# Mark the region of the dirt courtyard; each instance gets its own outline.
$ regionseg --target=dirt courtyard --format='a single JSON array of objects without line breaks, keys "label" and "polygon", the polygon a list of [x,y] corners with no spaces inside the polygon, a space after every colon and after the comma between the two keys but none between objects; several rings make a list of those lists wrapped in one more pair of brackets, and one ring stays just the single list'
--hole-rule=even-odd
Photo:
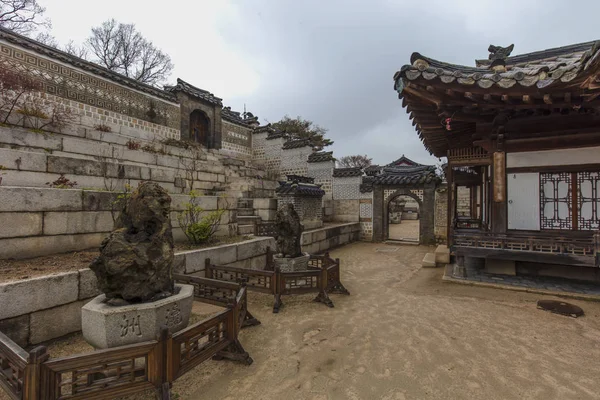
[{"label": "dirt courtyard", "polygon": [[598,399],[600,395],[600,303],[568,300],[582,307],[587,315],[577,319],[555,315],[536,309],[536,301],[545,296],[441,282],[442,269],[419,269],[423,255],[432,248],[420,246],[398,246],[396,251],[380,253],[377,249],[394,250],[393,246],[358,242],[335,251],[333,255],[342,259],[342,280],[352,296],[331,295],[336,307],[331,310],[320,304],[310,302],[311,297],[284,298],[285,306],[279,314],[272,314],[270,297],[251,292],[249,308],[262,322],[261,326],[244,329],[239,337],[256,362],[249,367],[229,362],[209,361],[183,377],[173,388],[181,399],[484,399]]},{"label": "dirt courtyard", "polygon": [[389,224],[389,239],[394,240],[406,240],[419,241],[420,220],[402,220],[401,224]]}]

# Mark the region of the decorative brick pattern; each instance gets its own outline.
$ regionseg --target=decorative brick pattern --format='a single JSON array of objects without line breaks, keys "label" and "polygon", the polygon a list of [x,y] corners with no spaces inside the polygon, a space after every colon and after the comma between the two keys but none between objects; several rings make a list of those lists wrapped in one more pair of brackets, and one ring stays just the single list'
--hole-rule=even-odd
[{"label": "decorative brick pattern", "polygon": [[45,93],[84,104],[95,110],[100,109],[108,115],[116,113],[149,123],[155,123],[174,129],[180,129],[180,113],[179,106],[149,94],[143,93],[75,68],[54,61],[41,55],[18,48],[4,43],[0,43],[0,64],[12,70],[26,72],[39,79]]},{"label": "decorative brick pattern", "polygon": [[325,162],[320,162],[308,163],[307,176],[311,177],[315,179],[315,183],[321,185],[321,187],[326,193],[324,197],[326,199],[331,199],[333,194],[333,180],[332,175],[335,163],[332,161],[327,161]]},{"label": "decorative brick pattern", "polygon": [[280,168],[282,176],[291,175],[295,175],[306,176],[308,171],[308,163],[307,161],[308,155],[312,153],[312,149],[308,146],[282,150]]},{"label": "decorative brick pattern", "polygon": [[360,208],[359,214],[361,219],[372,219],[373,214],[373,210],[372,203],[365,203],[361,202],[359,206]]},{"label": "decorative brick pattern", "polygon": [[448,193],[447,188],[443,187],[436,190],[435,197],[435,207],[434,232],[437,242],[445,242],[447,239],[447,218],[448,214],[447,205],[447,199]]},{"label": "decorative brick pattern", "polygon": [[373,236],[373,223],[371,222],[360,222],[360,226],[361,230],[360,233],[361,240],[368,240],[368,241],[372,240]]},{"label": "decorative brick pattern", "polygon": [[95,124],[101,124],[110,123],[127,127],[146,132],[155,136],[166,138],[180,139],[180,130],[142,120],[118,113],[91,106],[75,101],[62,98],[52,95],[44,93],[37,94],[49,102],[62,104],[71,108],[73,112],[77,113],[83,117],[91,118]]},{"label": "decorative brick pattern", "polygon": [[355,177],[333,178],[333,196],[334,200],[355,199],[359,199],[361,195],[359,188],[361,181],[361,176]]}]

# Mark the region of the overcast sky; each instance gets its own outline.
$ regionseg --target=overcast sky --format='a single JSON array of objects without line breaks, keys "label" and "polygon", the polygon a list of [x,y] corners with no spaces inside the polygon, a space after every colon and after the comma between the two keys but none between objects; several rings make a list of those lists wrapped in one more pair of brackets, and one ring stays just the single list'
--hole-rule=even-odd
[{"label": "overcast sky", "polygon": [[72,39],[80,43],[88,36],[91,28],[110,18],[129,23],[133,22],[143,34],[171,56],[175,66],[171,81],[179,77],[224,99],[224,103],[241,112],[245,103],[248,110],[259,116],[261,123],[274,122],[286,114],[307,118],[328,129],[335,143],[331,148],[337,157],[353,154],[369,154],[377,164],[385,164],[403,155],[423,163],[437,163],[423,147],[393,88],[393,74],[409,61],[411,53],[416,51],[433,58],[473,66],[475,58],[486,58],[488,44],[504,45],[516,44],[512,55],[586,41],[600,39],[597,23],[600,12],[600,1],[510,0],[497,1],[447,0],[408,1],[394,0],[211,0],[165,1],[143,0],[39,0],[53,23],[52,32],[62,44]]}]

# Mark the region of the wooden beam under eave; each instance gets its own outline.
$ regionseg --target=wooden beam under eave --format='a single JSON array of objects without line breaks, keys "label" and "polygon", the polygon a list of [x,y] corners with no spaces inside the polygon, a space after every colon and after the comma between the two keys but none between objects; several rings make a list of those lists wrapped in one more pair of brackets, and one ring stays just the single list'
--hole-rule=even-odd
[{"label": "wooden beam under eave", "polygon": [[553,104],[552,98],[550,94],[544,94],[543,96],[543,100],[545,104],[549,104],[547,105]]},{"label": "wooden beam under eave", "polygon": [[571,93],[568,92],[564,94],[564,102],[568,104],[572,102],[572,100]]}]

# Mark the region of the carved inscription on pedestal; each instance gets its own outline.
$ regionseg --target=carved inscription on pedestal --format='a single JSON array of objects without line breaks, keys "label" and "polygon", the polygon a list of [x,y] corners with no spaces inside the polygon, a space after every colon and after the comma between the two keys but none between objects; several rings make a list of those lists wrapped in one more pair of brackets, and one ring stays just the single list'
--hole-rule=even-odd
[{"label": "carved inscription on pedestal", "polygon": [[174,303],[171,307],[167,309],[165,320],[167,327],[171,328],[181,323],[183,320],[179,306],[179,303]]},{"label": "carved inscription on pedestal", "polygon": [[123,320],[121,323],[121,337],[125,337],[131,335],[142,336],[141,328],[139,319],[141,319],[139,315],[128,318],[127,315],[123,315]]}]

